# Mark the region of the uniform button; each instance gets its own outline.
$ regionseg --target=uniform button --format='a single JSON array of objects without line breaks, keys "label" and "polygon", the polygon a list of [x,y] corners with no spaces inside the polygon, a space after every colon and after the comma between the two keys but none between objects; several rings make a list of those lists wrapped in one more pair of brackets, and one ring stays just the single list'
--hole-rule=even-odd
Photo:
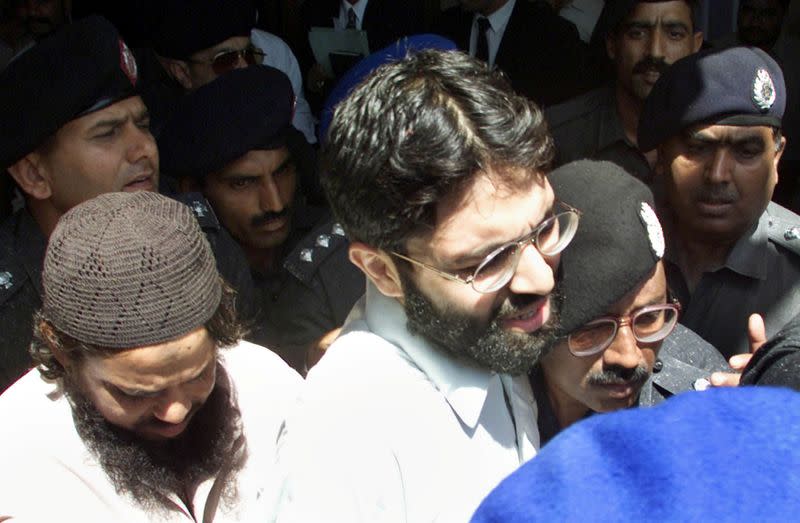
[{"label": "uniform button", "polygon": [[661,371],[663,367],[663,362],[659,359],[654,362],[653,368],[653,372],[655,372],[656,373]]}]

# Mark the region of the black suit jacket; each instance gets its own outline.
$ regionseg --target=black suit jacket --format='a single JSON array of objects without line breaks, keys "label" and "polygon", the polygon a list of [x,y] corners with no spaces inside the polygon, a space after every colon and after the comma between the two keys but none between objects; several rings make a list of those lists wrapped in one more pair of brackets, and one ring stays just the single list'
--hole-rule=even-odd
[{"label": "black suit jacket", "polygon": [[[574,25],[562,18],[545,2],[531,2],[527,0],[517,0],[497,52],[495,63],[509,78],[515,90],[542,105],[547,106],[561,102],[584,91],[586,82],[583,76],[583,70],[587,62],[587,48],[581,41]],[[451,39],[464,51],[468,53],[473,14],[456,6],[444,12],[434,26],[434,32]]]}]

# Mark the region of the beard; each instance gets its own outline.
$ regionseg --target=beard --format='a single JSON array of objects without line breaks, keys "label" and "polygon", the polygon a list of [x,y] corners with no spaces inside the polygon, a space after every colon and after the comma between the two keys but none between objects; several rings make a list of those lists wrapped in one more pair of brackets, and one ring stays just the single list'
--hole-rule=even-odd
[{"label": "beard", "polygon": [[167,511],[174,506],[165,494],[174,493],[183,499],[201,482],[216,476],[224,466],[230,467],[222,491],[222,500],[231,505],[236,499],[235,482],[231,481],[244,462],[246,451],[239,441],[241,429],[240,410],[232,403],[229,387],[219,385],[228,379],[222,365],[217,361],[217,381],[207,400],[197,411],[184,431],[177,437],[163,441],[144,440],[134,432],[109,423],[90,401],[69,378],[64,380],[64,388],[73,405],[72,412],[77,432],[90,452],[94,455],[119,494],[131,496],[143,509],[150,511]]},{"label": "beard", "polygon": [[442,310],[432,303],[408,276],[402,274],[406,311],[408,331],[430,340],[437,347],[452,355],[466,359],[479,367],[514,376],[526,374],[554,344],[557,339],[556,330],[562,297],[556,293],[550,295],[551,314],[547,323],[533,333],[512,332],[502,327],[500,319],[516,314],[543,296],[535,295],[511,295],[493,312],[487,323],[467,313],[449,309]]}]

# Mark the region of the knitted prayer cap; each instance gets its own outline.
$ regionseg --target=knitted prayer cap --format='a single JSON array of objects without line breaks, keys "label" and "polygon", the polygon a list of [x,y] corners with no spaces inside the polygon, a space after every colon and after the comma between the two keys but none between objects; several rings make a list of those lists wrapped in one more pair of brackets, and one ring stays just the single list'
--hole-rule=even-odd
[{"label": "knitted prayer cap", "polygon": [[50,238],[43,269],[44,313],[57,329],[82,342],[112,348],[128,348],[153,345],[177,338],[204,324],[215,313],[221,297],[221,286],[213,253],[191,210],[181,203],[152,192],[104,194],[73,208],[61,218]]}]

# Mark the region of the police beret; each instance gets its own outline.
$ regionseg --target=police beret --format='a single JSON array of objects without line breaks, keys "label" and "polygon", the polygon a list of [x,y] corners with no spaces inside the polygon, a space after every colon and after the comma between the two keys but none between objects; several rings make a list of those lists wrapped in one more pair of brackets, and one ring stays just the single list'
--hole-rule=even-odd
[{"label": "police beret", "polygon": [[796,521],[800,505],[800,439],[800,394],[792,391],[766,387],[714,389],[678,395],[655,407],[625,410],[595,416],[570,426],[544,447],[539,454],[503,481],[483,502],[472,519],[472,523],[508,523],[601,521],[611,523],[639,520],[663,522],[687,522],[712,521],[737,522],[755,521],[770,522]]},{"label": "police beret", "polygon": [[34,150],[45,140],[65,124],[79,116],[105,107],[115,102],[136,94],[137,66],[134,57],[111,23],[102,17],[92,16],[67,25],[25,52],[11,63],[0,76],[0,91],[2,98],[0,105],[0,127],[6,130],[0,145],[0,168],[6,168]]},{"label": "police beret", "polygon": [[686,128],[696,124],[717,124],[751,126],[760,125],[780,127],[786,103],[786,91],[783,74],[777,63],[765,52],[756,48],[734,47],[729,49],[707,51],[688,56],[674,63],[659,78],[645,102],[638,126],[638,144],[641,150],[649,151]]},{"label": "police beret", "polygon": [[176,177],[192,176],[198,179],[218,170],[252,150],[278,148],[284,144],[285,136],[290,127],[294,106],[294,95],[290,81],[284,73],[269,66],[255,65],[225,74],[181,99],[165,124],[158,138],[161,171]]},{"label": "police beret", "polygon": [[185,60],[195,53],[214,46],[232,37],[249,35],[256,22],[256,9],[252,0],[167,0],[164,4],[159,27],[154,36],[153,41],[154,48],[159,55],[174,59]]},{"label": "police beret", "polygon": [[557,198],[583,212],[580,224],[573,240],[561,256],[562,280],[559,285],[563,300],[560,316],[560,333],[566,335],[605,313],[608,308],[645,280],[663,255],[665,244],[661,226],[655,214],[652,194],[646,185],[613,163],[584,160],[564,165],[551,173],[549,178]]}]

